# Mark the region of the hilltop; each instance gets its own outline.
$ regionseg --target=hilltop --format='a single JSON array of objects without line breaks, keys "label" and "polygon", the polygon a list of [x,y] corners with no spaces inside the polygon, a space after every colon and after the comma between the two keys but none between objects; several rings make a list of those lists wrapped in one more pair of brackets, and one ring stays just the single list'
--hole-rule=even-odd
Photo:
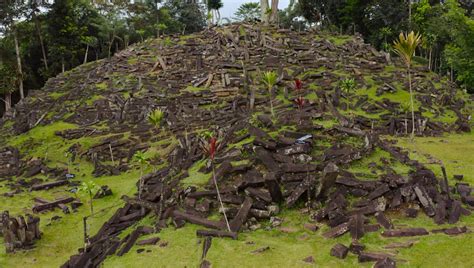
[{"label": "hilltop", "polygon": [[[364,43],[360,37],[333,35],[323,32],[299,32],[249,24],[234,24],[184,36],[171,36],[141,42],[107,59],[85,64],[49,80],[42,90],[32,92],[0,121],[0,201],[11,215],[23,215],[39,204],[40,199],[51,201],[66,197],[79,197],[73,192],[81,182],[92,181],[111,190],[111,194],[94,201],[96,214],[88,219],[90,244],[84,255],[76,251],[84,245],[82,218],[90,213],[85,197],[79,196],[84,205],[64,213],[57,208],[39,213],[43,235],[31,250],[8,255],[0,250],[0,264],[15,265],[83,267],[87,265],[126,266],[131,263],[188,266],[200,264],[201,248],[208,240],[196,237],[196,230],[208,228],[226,230],[212,178],[212,168],[206,150],[210,133],[219,140],[214,162],[217,181],[237,240],[226,238],[213,240],[207,260],[217,266],[239,263],[245,266],[305,265],[304,258],[312,256],[316,265],[356,265],[361,255],[351,253],[344,261],[329,255],[336,242],[349,246],[353,238],[364,244],[368,251],[387,254],[376,258],[396,260],[399,266],[438,264],[442,257],[425,260],[419,257],[428,251],[453,255],[451,262],[463,266],[471,261],[462,246],[473,242],[474,217],[470,213],[474,204],[469,183],[473,183],[471,150],[474,138],[471,133],[472,102],[456,85],[431,72],[419,61],[413,69],[416,114],[415,131],[418,138],[413,143],[407,140],[412,124],[407,107],[409,96],[406,71],[402,63]],[[408,238],[385,238],[391,229],[424,228],[431,234],[418,237],[414,247],[396,252],[382,248],[395,242],[408,243]],[[262,82],[263,72],[275,71],[278,81],[270,93]],[[148,115],[158,109],[165,113],[160,127],[149,124]],[[141,237],[162,239],[155,247],[134,245]],[[132,160],[136,152],[144,152],[150,163],[141,167]],[[450,188],[445,183],[440,165],[446,165]],[[136,197],[143,176],[143,198]],[[453,174],[464,175],[461,184],[453,179]],[[46,183],[54,183],[50,188],[33,190]],[[407,217],[407,213],[419,214],[415,220]],[[75,175],[65,181],[66,173]],[[270,110],[270,101],[274,108],[274,116]],[[447,236],[452,231],[460,236]]]}]

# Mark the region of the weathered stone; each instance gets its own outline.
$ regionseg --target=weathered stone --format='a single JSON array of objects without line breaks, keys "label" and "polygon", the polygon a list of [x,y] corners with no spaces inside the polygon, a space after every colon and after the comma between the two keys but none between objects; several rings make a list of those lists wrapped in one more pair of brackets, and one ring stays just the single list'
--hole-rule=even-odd
[{"label": "weathered stone", "polygon": [[382,236],[387,237],[401,237],[416,236],[420,236],[427,235],[429,234],[427,230],[423,228],[407,228],[403,229],[399,229],[385,230],[386,231],[382,232]]},{"label": "weathered stone", "polygon": [[345,259],[349,250],[347,247],[341,244],[336,244],[331,250],[330,252],[331,256],[334,256],[341,259]]}]

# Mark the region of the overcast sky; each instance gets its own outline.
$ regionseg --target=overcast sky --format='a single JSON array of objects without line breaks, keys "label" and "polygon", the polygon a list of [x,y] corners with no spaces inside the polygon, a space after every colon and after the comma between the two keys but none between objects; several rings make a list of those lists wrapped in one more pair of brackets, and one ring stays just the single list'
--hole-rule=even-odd
[{"label": "overcast sky", "polygon": [[[251,2],[260,2],[260,0],[224,0],[222,1],[224,5],[222,9],[220,11],[222,18],[226,18],[224,17],[230,18],[234,17],[235,12],[242,3]],[[282,9],[286,8],[289,4],[289,0],[280,0],[279,3],[279,9]],[[268,1],[271,3],[271,0]]]}]

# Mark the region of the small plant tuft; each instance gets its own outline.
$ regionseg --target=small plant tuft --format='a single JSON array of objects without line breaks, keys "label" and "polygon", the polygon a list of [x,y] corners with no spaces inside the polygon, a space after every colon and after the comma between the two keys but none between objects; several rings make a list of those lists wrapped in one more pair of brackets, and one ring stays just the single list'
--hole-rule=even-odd
[{"label": "small plant tuft", "polygon": [[78,192],[83,193],[88,197],[90,206],[91,216],[94,212],[93,211],[93,199],[96,194],[101,192],[102,191],[101,187],[96,184],[96,183],[92,181],[87,181],[89,182],[83,182],[80,187],[79,186]]},{"label": "small plant tuft", "polygon": [[137,151],[133,156],[133,160],[140,168],[140,175],[139,188],[138,199],[141,199],[141,197],[143,189],[143,182],[144,184],[143,177],[143,173],[145,166],[149,165],[149,159],[145,154],[145,153],[141,151]]},{"label": "small plant tuft", "polygon": [[356,83],[354,78],[346,78],[340,82],[340,87],[343,92],[347,94],[348,94],[355,90],[356,86]]},{"label": "small plant tuft", "polygon": [[272,116],[274,116],[274,112],[272,100],[272,90],[275,85],[276,85],[278,78],[278,76],[276,72],[272,71],[268,71],[263,73],[262,80],[263,84],[266,85],[267,88],[269,92],[270,98],[270,104]]}]

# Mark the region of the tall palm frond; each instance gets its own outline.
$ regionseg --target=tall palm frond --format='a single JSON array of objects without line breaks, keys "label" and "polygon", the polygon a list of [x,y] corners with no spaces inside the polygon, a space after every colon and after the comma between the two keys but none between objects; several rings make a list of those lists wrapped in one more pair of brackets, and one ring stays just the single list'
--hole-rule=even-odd
[{"label": "tall palm frond", "polygon": [[399,37],[398,39],[394,41],[394,45],[393,45],[395,53],[399,55],[403,60],[407,66],[408,67],[410,68],[412,63],[412,59],[415,53],[417,46],[421,43],[422,39],[421,34],[417,33],[416,34],[412,31],[408,34],[400,33]]}]

